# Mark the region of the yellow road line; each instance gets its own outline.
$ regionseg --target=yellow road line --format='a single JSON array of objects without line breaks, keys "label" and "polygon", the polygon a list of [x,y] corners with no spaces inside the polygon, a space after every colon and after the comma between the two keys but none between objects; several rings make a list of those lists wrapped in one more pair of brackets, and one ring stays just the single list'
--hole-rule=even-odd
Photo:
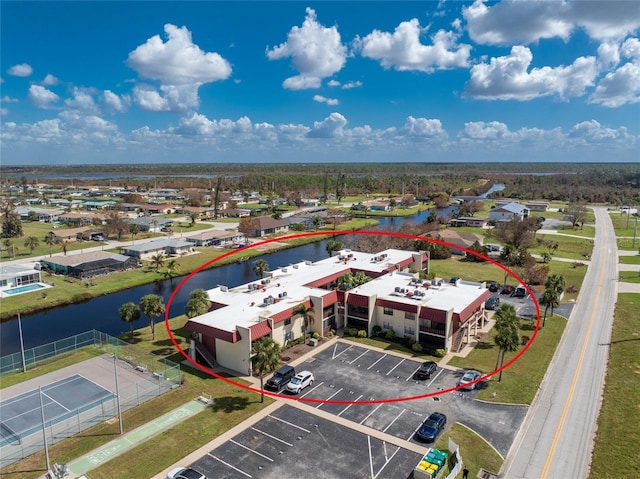
[{"label": "yellow road line", "polygon": [[[572,381],[568,396],[565,403],[560,420],[558,425],[540,477],[542,479],[546,478],[555,453],[556,448],[565,423],[568,412],[571,405],[574,392],[582,366],[592,328],[594,322],[603,282],[605,268],[603,267],[599,278],[596,296],[586,335],[582,347],[581,352],[575,372]],[[603,255],[606,255],[607,245],[605,236],[604,240]]]}]

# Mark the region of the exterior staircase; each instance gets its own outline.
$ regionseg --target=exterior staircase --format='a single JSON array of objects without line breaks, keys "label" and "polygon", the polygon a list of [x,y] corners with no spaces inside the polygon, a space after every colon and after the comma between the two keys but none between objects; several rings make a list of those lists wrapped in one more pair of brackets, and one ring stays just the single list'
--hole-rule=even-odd
[{"label": "exterior staircase", "polygon": [[215,359],[213,356],[206,348],[202,343],[198,341],[194,341],[195,348],[197,352],[204,360],[211,369],[215,366]]}]

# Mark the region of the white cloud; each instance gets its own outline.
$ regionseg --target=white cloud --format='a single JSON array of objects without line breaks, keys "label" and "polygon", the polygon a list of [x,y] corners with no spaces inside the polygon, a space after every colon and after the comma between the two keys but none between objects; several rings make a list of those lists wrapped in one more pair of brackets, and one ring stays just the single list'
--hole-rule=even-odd
[{"label": "white cloud", "polygon": [[443,128],[440,120],[438,119],[414,118],[413,116],[408,116],[403,127],[400,131],[400,134],[409,138],[420,141],[429,140],[446,140],[448,135]]},{"label": "white cloud", "polygon": [[594,1],[554,1],[534,0],[520,1],[506,0],[488,7],[483,0],[477,0],[470,6],[462,9],[470,38],[477,43],[497,45],[529,44],[541,39],[556,38],[567,40],[576,28],[584,29],[590,37],[598,40],[613,39],[620,39],[640,28],[640,8],[637,2],[621,0],[613,0],[604,2]]},{"label": "white cloud", "polygon": [[616,42],[603,42],[598,48],[598,60],[600,64],[602,69],[606,69],[618,64],[620,60],[620,53],[619,44]]},{"label": "white cloud", "polygon": [[296,26],[292,27],[287,36],[287,41],[266,51],[267,57],[271,60],[276,60],[291,57],[293,68],[298,71],[299,75],[287,78],[283,83],[283,87],[291,90],[319,88],[323,79],[329,77],[342,69],[346,61],[347,49],[341,42],[340,35],[336,26],[328,28],[318,24],[315,11],[307,7],[305,19],[301,27]]},{"label": "white cloud", "polygon": [[627,58],[634,59],[640,59],[640,40],[637,38],[628,38],[622,45],[620,50],[622,55]]},{"label": "white cloud", "polygon": [[606,107],[615,108],[627,104],[640,103],[640,61],[629,62],[612,72],[608,73],[604,78],[600,80],[594,92],[589,98],[590,103],[600,104]]},{"label": "white cloud", "polygon": [[97,113],[98,109],[90,93],[86,90],[80,89],[76,87],[73,91],[73,97],[65,100],[65,106],[69,108],[74,110],[78,110],[85,113]]},{"label": "white cloud", "polygon": [[358,88],[362,86],[363,85],[361,81],[350,81],[341,86],[342,89],[349,89]]},{"label": "white cloud", "polygon": [[0,99],[0,102],[3,103],[17,103],[20,101],[16,98],[12,98],[6,95]]},{"label": "white cloud", "polygon": [[326,84],[330,87],[337,87],[341,85],[342,84],[338,81],[333,79]]},{"label": "white cloud", "polygon": [[18,64],[11,67],[6,71],[9,75],[21,77],[26,77],[30,76],[33,72],[32,67],[28,63]]},{"label": "white cloud", "polygon": [[314,95],[313,100],[320,103],[325,103],[328,105],[338,105],[339,103],[338,99],[327,98],[323,96],[319,95]]},{"label": "white cloud", "polygon": [[44,79],[43,78],[42,85],[50,86],[55,85],[56,85],[60,82],[58,78],[51,74],[47,74]]},{"label": "white cloud", "polygon": [[354,42],[354,47],[364,57],[375,59],[386,69],[393,68],[399,71],[419,71],[430,73],[439,70],[468,66],[468,62],[471,46],[464,44],[457,44],[458,34],[441,30],[431,36],[432,45],[425,45],[420,42],[420,36],[427,30],[421,28],[416,18],[409,21],[400,23],[393,33],[383,32],[375,30],[361,39],[357,38]]},{"label": "white cloud", "polygon": [[633,139],[625,127],[614,129],[602,126],[598,121],[594,120],[580,122],[572,128],[567,135],[573,144],[578,146],[599,145],[611,145],[621,143],[626,143]]},{"label": "white cloud", "polygon": [[183,85],[160,85],[160,92],[151,86],[147,85],[137,85],[133,90],[134,101],[147,111],[156,112],[172,111],[177,112],[183,112],[199,107],[198,86],[191,84]]},{"label": "white cloud", "polygon": [[479,140],[485,140],[489,139],[494,140],[511,136],[511,133],[505,123],[495,121],[486,123],[481,121],[479,122],[470,122],[466,123],[464,128],[458,135],[459,138]]},{"label": "white cloud", "polygon": [[103,92],[103,98],[104,104],[107,109],[112,112],[122,113],[127,111],[131,103],[131,99],[129,95],[123,95],[119,96],[108,89]]},{"label": "white cloud", "polygon": [[9,114],[9,110],[7,108],[1,107],[0,110],[0,116],[7,116]]},{"label": "white cloud", "polygon": [[492,58],[489,64],[483,63],[474,66],[471,70],[471,77],[465,89],[467,94],[476,98],[525,101],[544,96],[555,96],[562,100],[582,95],[587,87],[592,86],[597,74],[596,62],[594,57],[581,57],[577,59],[569,66],[548,67],[528,69],[533,58],[530,50],[523,46],[514,46],[508,56]]},{"label": "white cloud", "polygon": [[53,92],[39,85],[31,85],[28,94],[28,98],[35,107],[42,108],[49,108],[51,104],[56,102],[59,100],[59,96]]},{"label": "white cloud", "polygon": [[344,127],[346,126],[347,122],[346,118],[339,113],[335,112],[331,114],[321,122],[314,122],[314,127],[306,134],[310,138],[325,138],[325,139],[344,136]]},{"label": "white cloud", "polygon": [[165,24],[164,29],[167,36],[167,41],[163,42],[159,35],[153,36],[129,54],[126,64],[137,71],[141,77],[159,81],[165,85],[202,84],[227,79],[231,73],[231,67],[227,60],[217,53],[210,52],[206,53],[193,43],[191,33],[185,26],[179,28],[171,24]]}]

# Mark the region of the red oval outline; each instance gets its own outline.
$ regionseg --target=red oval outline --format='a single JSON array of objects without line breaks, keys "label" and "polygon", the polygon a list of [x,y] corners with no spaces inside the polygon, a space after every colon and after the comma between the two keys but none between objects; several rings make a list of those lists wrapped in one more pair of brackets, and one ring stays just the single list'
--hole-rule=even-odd
[{"label": "red oval outline", "polygon": [[488,379],[506,369],[523,355],[533,343],[539,331],[541,319],[540,308],[537,300],[528,285],[517,275],[512,271],[496,261],[486,256],[463,247],[428,237],[410,235],[403,233],[379,231],[351,230],[338,232],[309,232],[283,236],[266,240],[227,252],[205,263],[186,276],[178,285],[170,296],[166,306],[165,317],[165,326],[170,339],[178,351],[193,365],[207,374],[231,384],[250,391],[278,398],[318,404],[359,405],[401,402],[433,397],[458,390],[459,386],[421,395],[364,401],[343,401],[293,397],[241,384],[224,377],[214,372],[210,369],[198,363],[188,356],[182,348],[177,344],[169,325],[169,313],[171,304],[175,296],[186,283],[196,274],[212,264],[238,252],[271,243],[303,237],[324,236],[340,236],[354,234],[392,236],[423,241],[429,241],[449,247],[453,247],[482,258],[505,271],[525,286],[535,305],[537,317],[535,331],[525,347],[513,358],[500,368],[483,375],[471,384],[475,384]]}]

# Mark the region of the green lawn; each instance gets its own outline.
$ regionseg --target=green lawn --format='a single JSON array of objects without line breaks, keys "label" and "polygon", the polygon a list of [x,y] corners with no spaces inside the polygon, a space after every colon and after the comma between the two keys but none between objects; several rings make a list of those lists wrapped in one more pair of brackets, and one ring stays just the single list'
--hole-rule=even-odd
[{"label": "green lawn", "polygon": [[350,340],[354,342],[371,346],[390,351],[396,351],[415,358],[423,360],[434,360],[437,362],[440,358],[424,353],[418,353],[400,343],[380,338],[361,338],[344,336],[344,339]]},{"label": "green lawn", "polygon": [[639,266],[638,271],[620,271],[619,274],[619,279],[621,282],[634,283],[640,283],[640,268]]},{"label": "green lawn", "polygon": [[618,249],[636,251],[640,252],[640,233],[634,242],[633,237],[617,237],[617,245]]},{"label": "green lawn", "polygon": [[459,447],[460,455],[466,467],[470,470],[469,478],[476,478],[480,468],[497,473],[502,465],[503,459],[483,438],[468,428],[456,422],[440,437],[434,446],[437,449],[448,452],[448,439],[451,438]]},{"label": "green lawn", "polygon": [[624,264],[636,264],[640,265],[640,254],[633,256],[619,256],[619,263]]},{"label": "green lawn", "polygon": [[585,225],[581,228],[575,229],[564,229],[559,231],[564,235],[568,235],[580,237],[587,237],[591,238],[595,237],[595,227],[593,226]]},{"label": "green lawn", "polygon": [[[593,242],[592,240],[569,236],[549,234],[537,234],[535,238],[542,240],[558,244],[558,249],[553,253],[552,257],[566,258],[578,260],[585,260],[587,255],[591,255],[593,248]],[[528,250],[532,254],[537,254],[541,255],[545,250],[541,245]]]},{"label": "green lawn", "polygon": [[637,216],[632,215],[622,214],[619,212],[611,212],[610,216],[617,236],[633,237],[635,232],[636,234],[640,234],[640,225],[636,225],[640,220]]},{"label": "green lawn", "polygon": [[609,360],[602,406],[600,413],[590,474],[591,478],[604,479],[608,478],[615,479],[627,475],[626,470],[633,476],[638,470],[638,451],[640,447],[640,430],[637,426],[640,422],[640,360],[638,353],[638,347],[640,343],[640,294],[619,294],[615,312],[615,316],[609,353]]},{"label": "green lawn", "polygon": [[[534,397],[556,349],[566,325],[565,319],[555,315],[547,318],[545,327],[540,329],[535,339],[529,348],[520,359],[503,371],[502,381],[498,381],[498,374],[494,375],[483,389],[478,393],[478,399],[495,402],[519,404],[530,404]],[[449,364],[456,367],[466,369],[475,369],[485,373],[494,371],[499,349],[494,343],[495,329],[492,329],[489,333],[466,358],[455,357],[450,360]],[[521,323],[520,335],[532,337],[534,326],[524,319]],[[505,355],[505,364],[519,353],[519,351]]]}]

